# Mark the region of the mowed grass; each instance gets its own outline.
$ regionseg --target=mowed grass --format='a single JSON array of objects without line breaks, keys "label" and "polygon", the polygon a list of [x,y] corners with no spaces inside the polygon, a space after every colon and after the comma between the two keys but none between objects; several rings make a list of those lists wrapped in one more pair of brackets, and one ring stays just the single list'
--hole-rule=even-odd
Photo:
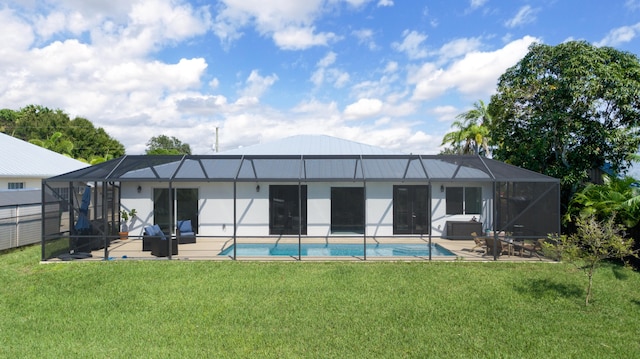
[{"label": "mowed grass", "polygon": [[595,278],[594,298],[590,306],[584,307],[586,277],[567,265],[555,263],[386,262],[305,262],[121,261],[38,264],[40,248],[36,246],[0,254],[0,357],[5,358],[244,358],[402,358],[406,357],[475,358],[640,358],[640,274],[614,265],[601,268]]}]

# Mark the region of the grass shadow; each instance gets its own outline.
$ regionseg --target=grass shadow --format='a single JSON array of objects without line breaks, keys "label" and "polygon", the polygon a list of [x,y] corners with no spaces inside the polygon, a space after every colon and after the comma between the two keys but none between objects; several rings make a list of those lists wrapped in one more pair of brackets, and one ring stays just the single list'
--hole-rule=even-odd
[{"label": "grass shadow", "polygon": [[618,265],[616,266],[612,266],[612,272],[615,278],[619,280],[627,280],[629,277],[630,272],[631,274],[631,270],[622,266]]},{"label": "grass shadow", "polygon": [[525,281],[515,286],[515,290],[521,294],[528,295],[537,299],[548,297],[555,297],[559,296],[568,297],[579,297],[584,296],[584,288],[583,288],[576,284],[569,284],[557,282],[550,279],[533,279],[535,280]]}]

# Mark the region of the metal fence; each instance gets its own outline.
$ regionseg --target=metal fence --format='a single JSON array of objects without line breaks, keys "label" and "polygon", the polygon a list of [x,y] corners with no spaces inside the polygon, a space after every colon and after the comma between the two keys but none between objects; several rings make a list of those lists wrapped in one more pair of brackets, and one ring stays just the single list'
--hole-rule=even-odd
[{"label": "metal fence", "polygon": [[0,250],[23,246],[40,242],[42,230],[42,221],[41,214],[42,208],[40,203],[31,204],[4,206],[0,207]]}]

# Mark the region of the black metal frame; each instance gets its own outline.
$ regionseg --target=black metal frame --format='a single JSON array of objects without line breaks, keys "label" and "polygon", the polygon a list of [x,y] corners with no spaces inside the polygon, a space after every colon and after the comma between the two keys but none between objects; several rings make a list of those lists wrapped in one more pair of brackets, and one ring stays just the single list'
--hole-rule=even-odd
[{"label": "black metal frame", "polygon": [[[303,183],[322,182],[361,182],[364,189],[364,214],[366,219],[367,182],[392,182],[425,184],[431,188],[431,182],[489,182],[494,184],[493,229],[500,229],[497,222],[499,200],[497,189],[500,182],[516,182],[549,183],[557,193],[557,213],[559,213],[559,180],[554,178],[479,156],[431,155],[412,155],[196,155],[174,156],[150,156],[146,155],[126,156],[58,176],[43,180],[43,215],[45,206],[44,189],[52,183],[73,182],[94,183],[95,187],[117,186],[126,182],[153,182],[166,183],[172,200],[174,184],[180,182],[233,182],[234,220],[233,240],[236,245],[237,233],[237,183],[259,182],[298,183],[299,190]],[[46,235],[43,224],[42,259],[46,261],[44,250]],[[114,227],[114,223],[108,223],[104,215],[104,228]],[[367,237],[366,223],[362,241],[366,247]],[[103,192],[103,205],[107,206],[106,192]],[[104,243],[109,244],[106,232],[103,236]],[[430,188],[429,209],[432,202],[432,190]],[[558,215],[556,228],[560,229],[560,219]],[[302,234],[299,228],[298,232],[299,246]],[[73,202],[68,212],[74,214]],[[105,246],[105,258],[109,255]],[[120,201],[119,194],[117,204],[119,209]],[[428,238],[431,245],[431,230]],[[234,260],[237,255],[234,248]]]}]

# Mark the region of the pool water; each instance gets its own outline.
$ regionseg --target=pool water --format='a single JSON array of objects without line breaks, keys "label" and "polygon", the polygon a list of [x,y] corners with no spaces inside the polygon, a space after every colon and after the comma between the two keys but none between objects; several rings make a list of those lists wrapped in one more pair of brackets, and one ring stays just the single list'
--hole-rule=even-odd
[{"label": "pool water", "polygon": [[[340,244],[306,243],[300,245],[300,256],[343,256],[360,257],[364,256],[364,248],[363,244]],[[236,256],[240,257],[245,256],[290,256],[297,257],[299,248],[298,243],[274,244],[238,243],[236,249]],[[429,256],[430,249],[428,244],[369,244],[366,248],[366,255],[372,257],[399,256],[415,256],[420,257]],[[448,250],[437,244],[431,244],[431,256],[455,256],[455,254]],[[232,245],[222,251],[219,255],[224,256],[233,256],[234,245]]]}]

